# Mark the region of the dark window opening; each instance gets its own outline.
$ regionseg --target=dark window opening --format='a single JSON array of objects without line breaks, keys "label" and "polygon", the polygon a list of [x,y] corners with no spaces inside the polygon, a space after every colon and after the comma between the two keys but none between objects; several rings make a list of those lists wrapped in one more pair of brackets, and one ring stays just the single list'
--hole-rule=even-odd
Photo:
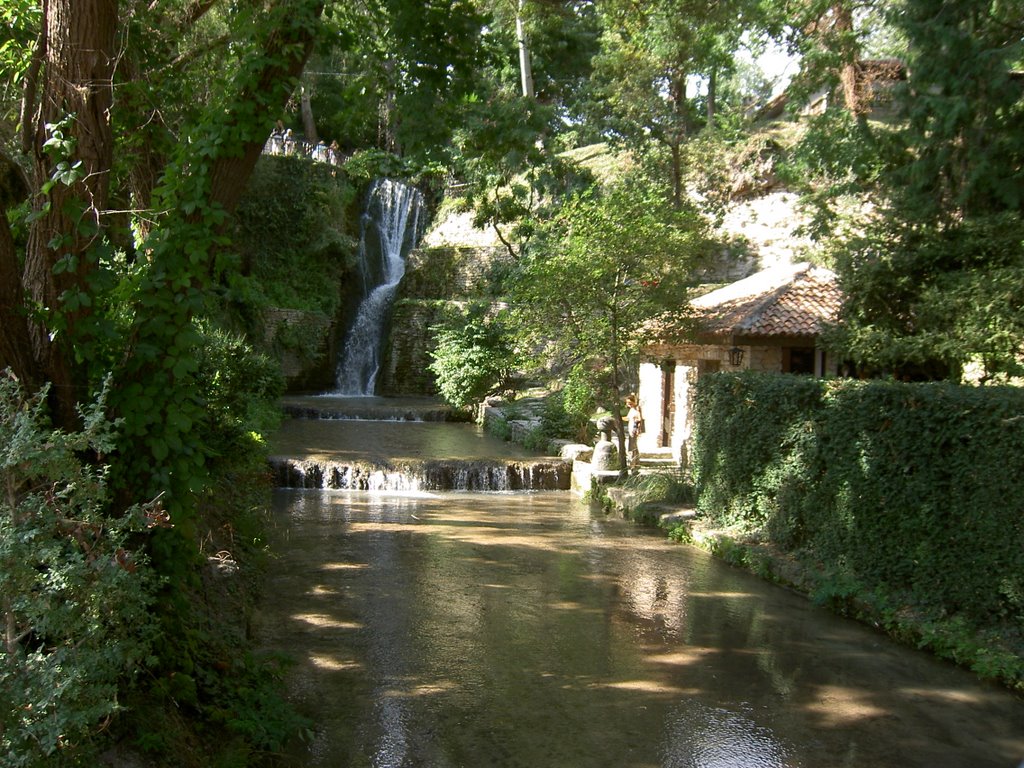
[{"label": "dark window opening", "polygon": [[815,375],[815,348],[811,347],[792,347],[783,349],[782,371],[787,373],[811,375]]}]

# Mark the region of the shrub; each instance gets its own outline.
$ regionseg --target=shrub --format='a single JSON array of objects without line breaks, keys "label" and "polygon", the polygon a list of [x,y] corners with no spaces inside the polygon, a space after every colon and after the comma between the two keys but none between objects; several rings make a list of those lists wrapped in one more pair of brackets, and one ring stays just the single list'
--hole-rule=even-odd
[{"label": "shrub", "polygon": [[1017,574],[1024,573],[1024,515],[1017,476],[1010,470],[1024,455],[1024,391],[1011,387],[968,387],[944,383],[912,384],[883,381],[823,381],[783,375],[721,374],[702,381],[696,401],[694,467],[700,512],[716,522],[762,532],[778,546],[801,553],[805,562],[831,564],[821,572],[821,596],[827,601],[852,599],[851,589],[888,613],[891,619],[908,612],[924,620],[955,620],[975,632],[1002,627],[1010,641],[1020,643],[1024,628],[1024,603]]},{"label": "shrub", "polygon": [[106,721],[119,710],[119,693],[147,664],[154,627],[149,615],[155,579],[136,546],[137,534],[158,519],[156,508],[137,507],[112,513],[106,510],[106,468],[85,463],[83,456],[101,456],[113,449],[113,425],[103,417],[103,397],[82,413],[84,429],[76,434],[50,430],[44,416],[45,390],[29,398],[10,374],[0,376],[0,480],[6,492],[0,500],[0,599],[4,616],[5,650],[0,667],[0,747],[8,767],[90,764],[91,747]]},{"label": "shrub", "polygon": [[514,369],[514,355],[503,325],[498,321],[487,316],[487,306],[479,306],[455,314],[444,323],[431,327],[437,344],[430,354],[432,361],[428,367],[436,375],[438,389],[443,398],[454,407],[461,408],[479,401],[502,386]]},{"label": "shrub", "polygon": [[257,165],[236,212],[236,228],[233,239],[242,256],[241,274],[249,277],[233,276],[228,296],[234,303],[246,306],[265,304],[321,312],[330,317],[342,302],[339,286],[345,273],[355,267],[358,245],[358,221],[352,214],[358,204],[356,190],[346,177],[325,166],[292,158],[266,157]]},{"label": "shrub", "polygon": [[597,394],[590,374],[583,365],[577,365],[571,370],[561,391],[560,407],[564,413],[570,429],[572,438],[582,443],[590,442],[590,420],[597,406]]},{"label": "shrub", "polygon": [[205,441],[217,455],[241,450],[247,445],[249,432],[260,432],[277,427],[280,415],[275,402],[284,389],[284,380],[277,363],[264,354],[252,348],[243,337],[211,327],[204,327],[197,353],[199,372],[197,379],[202,385],[202,397],[206,407],[210,431]]}]

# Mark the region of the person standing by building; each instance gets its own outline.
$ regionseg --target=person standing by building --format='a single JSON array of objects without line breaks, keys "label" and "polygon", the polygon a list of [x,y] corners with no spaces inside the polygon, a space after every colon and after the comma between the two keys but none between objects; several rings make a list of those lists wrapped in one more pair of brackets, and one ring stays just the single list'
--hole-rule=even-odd
[{"label": "person standing by building", "polygon": [[628,410],[626,417],[627,436],[626,445],[628,465],[631,471],[638,470],[640,457],[637,440],[644,428],[642,412],[635,394],[629,394],[624,401]]}]

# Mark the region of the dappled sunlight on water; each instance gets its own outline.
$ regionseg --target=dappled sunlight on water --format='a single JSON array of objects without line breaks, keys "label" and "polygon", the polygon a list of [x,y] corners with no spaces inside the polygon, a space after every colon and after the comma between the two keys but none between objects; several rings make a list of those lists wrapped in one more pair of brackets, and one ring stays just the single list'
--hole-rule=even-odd
[{"label": "dappled sunlight on water", "polygon": [[812,607],[806,600],[653,533],[593,510],[569,494],[371,494],[355,492],[280,492],[272,542],[276,556],[257,627],[265,647],[293,654],[298,661],[290,676],[291,695],[316,722],[314,743],[294,746],[291,766],[445,767],[788,768],[868,767],[1013,768],[1024,756],[1024,703],[928,657],[894,646],[875,632]]},{"label": "dappled sunlight on water", "polygon": [[365,422],[337,420],[293,419],[285,421],[274,435],[272,449],[274,453],[294,457],[325,456],[340,460],[362,461],[387,460],[396,463],[413,460],[462,459],[470,456],[475,459],[498,458],[507,459],[528,458],[534,455],[516,445],[484,433],[480,426],[464,423],[372,422],[372,428]]}]

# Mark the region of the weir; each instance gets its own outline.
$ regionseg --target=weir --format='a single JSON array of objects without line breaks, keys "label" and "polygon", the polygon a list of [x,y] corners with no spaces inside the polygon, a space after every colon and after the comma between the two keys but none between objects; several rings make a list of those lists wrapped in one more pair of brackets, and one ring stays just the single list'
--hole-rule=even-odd
[{"label": "weir", "polygon": [[328,459],[310,459],[298,461],[293,459],[275,462],[275,485],[281,488],[406,492],[455,490],[497,492],[568,489],[572,469],[559,460],[547,461],[447,460],[401,463],[335,462]]},{"label": "weir", "polygon": [[281,405],[290,416],[275,435],[270,463],[277,487],[285,488],[387,491],[513,491],[568,490],[571,484],[572,464],[557,457],[539,457],[487,434],[477,425],[465,422],[465,415],[427,398],[346,398],[321,396],[286,398]]}]

